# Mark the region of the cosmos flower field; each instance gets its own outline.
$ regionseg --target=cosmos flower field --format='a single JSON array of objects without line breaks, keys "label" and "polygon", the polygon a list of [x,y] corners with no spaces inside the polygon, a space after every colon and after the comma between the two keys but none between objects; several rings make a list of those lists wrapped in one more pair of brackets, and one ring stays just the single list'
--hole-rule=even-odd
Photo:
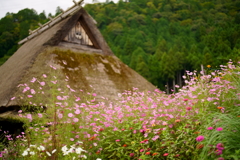
[{"label": "cosmos flower field", "polygon": [[[213,70],[209,67],[204,74],[196,71],[192,72],[187,71],[183,77],[186,85],[181,88],[177,87],[178,92],[167,95],[160,90],[141,92],[136,88],[118,94],[118,98],[114,101],[110,101],[102,96],[102,101],[96,100],[97,94],[93,92],[87,93],[85,97],[78,97],[78,95],[71,97],[69,93],[73,93],[76,91],[70,86],[59,86],[56,77],[45,74],[42,75],[41,79],[33,77],[28,84],[23,84],[19,85],[23,92],[23,98],[30,106],[39,106],[37,111],[31,112],[25,108],[18,111],[18,117],[24,124],[25,131],[18,135],[10,135],[6,130],[4,135],[8,144],[2,147],[0,156],[4,159],[25,159],[29,160],[46,159],[56,159],[67,160],[71,159],[112,160],[126,159],[147,160],[163,160],[168,159],[181,160],[186,159],[201,160],[199,159],[208,160],[240,159],[240,79],[240,72],[239,63],[235,64],[231,61],[226,65],[221,65],[218,70]],[[40,98],[37,103],[31,100],[37,98],[39,94],[47,94],[42,91],[48,85],[52,85],[51,93],[55,98],[48,104],[42,104]],[[36,86],[41,89],[36,90]]]}]

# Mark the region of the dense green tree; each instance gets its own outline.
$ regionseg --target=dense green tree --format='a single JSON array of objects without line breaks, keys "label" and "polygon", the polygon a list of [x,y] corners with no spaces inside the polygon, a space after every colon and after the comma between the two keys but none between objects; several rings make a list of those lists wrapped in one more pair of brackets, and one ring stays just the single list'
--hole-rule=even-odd
[{"label": "dense green tree", "polygon": [[14,29],[15,25],[14,20],[12,15],[7,15],[7,16],[1,19],[0,22],[0,34],[1,34],[6,31],[12,31]]},{"label": "dense green tree", "polygon": [[5,32],[3,32],[0,37],[0,49],[1,47],[0,53],[0,57],[4,57],[4,55],[8,53],[8,49],[9,50],[13,47],[15,40],[16,37],[11,33],[7,31]]},{"label": "dense green tree", "polygon": [[8,59],[8,57],[12,55],[18,48],[17,42],[23,39],[29,35],[29,29],[34,29],[37,25],[37,23],[42,21],[46,22],[46,18],[47,17],[43,16],[44,12],[39,15],[37,13],[34,9],[24,9],[15,14],[13,13],[8,13],[5,17],[0,20],[0,58],[3,57],[0,60],[1,65],[4,61]]},{"label": "dense green tree", "polygon": [[[146,64],[148,63],[148,56],[141,47],[139,47],[135,50],[134,50],[131,57],[129,66],[133,69],[137,70],[135,69],[137,69],[137,65],[139,61],[141,60],[142,61]],[[140,60],[139,59],[140,57]]]},{"label": "dense green tree", "polygon": [[44,24],[45,23],[47,22],[47,17],[45,11],[43,11],[43,12],[39,14],[39,19],[40,23]]},{"label": "dense green tree", "polygon": [[23,21],[20,25],[20,31],[19,35],[20,33],[19,38],[22,39],[23,39],[29,35],[29,31],[26,29],[30,29],[30,25],[28,21]]},{"label": "dense green tree", "polygon": [[141,54],[138,58],[136,67],[136,71],[141,75],[147,79],[149,79],[149,70],[148,66],[145,62],[145,61],[142,55]]},{"label": "dense green tree", "polygon": [[159,50],[157,50],[155,54],[149,57],[149,63],[148,68],[149,66],[149,81],[153,83],[154,85],[159,87],[163,87],[163,83],[161,79],[161,75],[160,64],[162,57],[162,56],[164,52],[162,52]]},{"label": "dense green tree", "polygon": [[56,16],[62,13],[62,9],[59,5],[56,9],[55,13],[55,17]]}]

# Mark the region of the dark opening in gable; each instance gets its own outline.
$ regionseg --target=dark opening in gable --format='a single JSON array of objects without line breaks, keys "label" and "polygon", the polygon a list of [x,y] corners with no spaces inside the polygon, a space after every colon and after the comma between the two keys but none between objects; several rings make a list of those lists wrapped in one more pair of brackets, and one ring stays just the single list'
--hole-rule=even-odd
[{"label": "dark opening in gable", "polygon": [[82,45],[88,46],[96,49],[100,49],[99,45],[98,45],[96,40],[94,36],[91,32],[83,18],[80,18],[79,20],[72,28],[63,40],[65,42],[67,42]]}]

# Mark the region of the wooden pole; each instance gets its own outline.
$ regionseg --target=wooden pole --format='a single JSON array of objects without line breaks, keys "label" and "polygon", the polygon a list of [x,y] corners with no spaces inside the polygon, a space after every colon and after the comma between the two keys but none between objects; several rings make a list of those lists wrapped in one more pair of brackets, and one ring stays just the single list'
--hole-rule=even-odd
[{"label": "wooden pole", "polygon": [[175,89],[175,79],[173,79],[173,86],[174,94],[176,90]]},{"label": "wooden pole", "polygon": [[201,70],[203,75],[205,75],[204,68],[202,64],[201,65]]}]

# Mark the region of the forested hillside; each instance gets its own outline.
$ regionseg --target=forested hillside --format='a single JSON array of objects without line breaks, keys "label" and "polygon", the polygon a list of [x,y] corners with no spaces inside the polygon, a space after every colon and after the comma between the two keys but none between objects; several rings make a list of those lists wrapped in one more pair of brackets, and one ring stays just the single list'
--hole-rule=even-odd
[{"label": "forested hillside", "polygon": [[[113,51],[121,60],[139,73],[155,85],[164,90],[164,85],[175,80],[179,80],[185,70],[199,70],[202,63],[204,66],[211,65],[213,70],[219,65],[224,63],[231,59],[234,61],[240,60],[240,1],[236,0],[132,0],[120,1],[116,4],[108,0],[104,3],[87,4],[85,8],[93,17],[98,23],[98,27]],[[25,9],[15,14],[10,13],[5,17],[0,20],[0,57],[3,63],[17,48],[17,42],[27,36],[29,28],[34,29],[38,22],[44,23],[48,20],[44,13],[37,14],[34,10]]]},{"label": "forested hillside", "polygon": [[56,14],[54,15],[49,14],[47,17],[45,13],[43,10],[43,12],[39,14],[33,9],[26,9],[22,10],[17,13],[7,13],[5,17],[3,17],[0,21],[0,66],[20,47],[17,43],[21,40],[25,38],[29,35],[29,29],[33,30],[39,27],[39,23],[43,24],[50,20],[46,18],[50,16],[52,17],[57,15],[61,12],[61,8],[59,6],[56,10]]}]

